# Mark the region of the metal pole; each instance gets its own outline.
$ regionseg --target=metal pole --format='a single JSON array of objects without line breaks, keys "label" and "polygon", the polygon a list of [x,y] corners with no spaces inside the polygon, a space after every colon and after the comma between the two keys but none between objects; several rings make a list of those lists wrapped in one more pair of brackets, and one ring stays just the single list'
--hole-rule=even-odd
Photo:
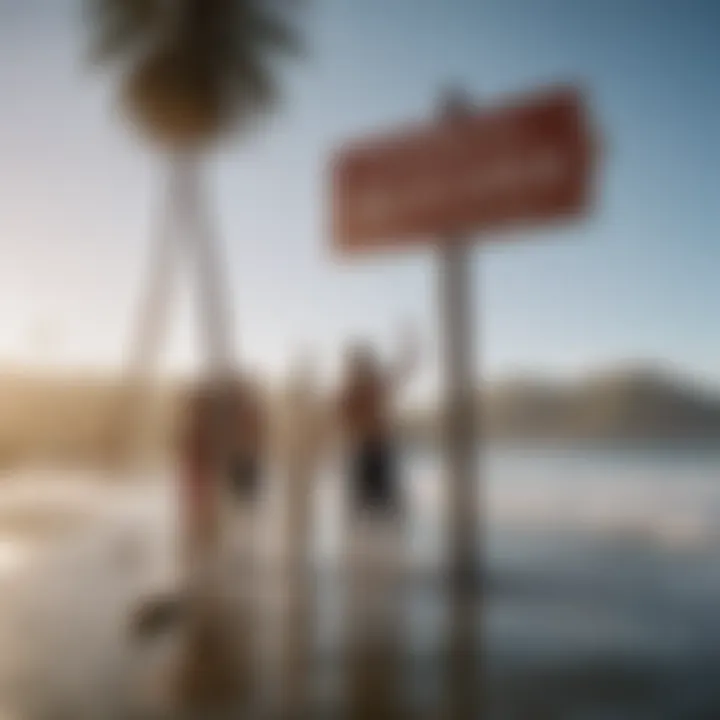
[{"label": "metal pole", "polygon": [[443,336],[445,387],[444,447],[448,501],[448,545],[450,569],[453,582],[474,582],[479,569],[478,554],[478,506],[477,487],[478,477],[476,457],[477,451],[477,436],[474,422],[477,384],[474,375],[473,328],[471,306],[471,269],[472,249],[464,238],[455,238],[440,250],[441,318]]},{"label": "metal pole", "polygon": [[[439,267],[440,317],[445,393],[443,440],[445,455],[448,504],[447,522],[448,558],[450,577],[446,656],[446,692],[444,713],[450,717],[480,717],[483,697],[481,655],[476,632],[476,619],[479,615],[482,589],[478,582],[481,577],[478,458],[478,428],[476,424],[477,384],[475,373],[475,334],[472,295],[473,284],[472,267],[473,248],[469,238],[457,235],[443,238],[440,250]],[[444,98],[441,110],[446,123],[461,120],[468,111],[468,102],[456,92]]]},{"label": "metal pole", "polygon": [[[472,310],[472,270],[471,265],[473,248],[468,238],[456,236],[445,238],[441,244],[439,264],[440,318],[445,397],[444,404],[443,441],[446,463],[448,490],[448,532],[450,570],[455,580],[474,581],[479,569],[478,547],[479,535],[478,469],[477,462],[478,436],[476,421],[477,385],[475,374],[475,340],[476,330]],[[454,92],[444,97],[441,109],[443,118],[448,122],[460,119],[468,112],[469,104],[461,94]]]}]

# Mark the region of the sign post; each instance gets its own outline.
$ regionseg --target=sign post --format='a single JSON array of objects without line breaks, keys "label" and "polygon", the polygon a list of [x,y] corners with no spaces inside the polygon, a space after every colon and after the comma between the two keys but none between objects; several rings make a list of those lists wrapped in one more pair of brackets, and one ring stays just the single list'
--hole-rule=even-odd
[{"label": "sign post", "polygon": [[[477,601],[482,599],[483,574],[481,549],[480,484],[478,461],[480,434],[478,405],[480,401],[475,349],[478,334],[473,309],[473,249],[470,236],[462,234],[444,238],[439,248],[438,277],[439,322],[443,376],[442,442],[446,469],[446,548],[449,579],[449,611],[445,650],[445,695],[442,706],[448,715],[458,717],[477,717],[484,693],[481,654],[475,647],[474,619],[478,613]],[[452,91],[440,99],[441,121],[449,124],[467,117],[472,111],[468,100],[459,91]]]},{"label": "sign post", "polygon": [[[475,339],[477,334],[473,316],[472,248],[468,236],[461,235],[446,237],[439,247],[439,324],[441,332],[444,396],[442,415],[442,436],[447,477],[447,541],[450,576],[455,584],[474,580],[480,565],[477,553],[480,543],[477,452],[478,446],[477,406],[478,400],[475,361]],[[471,112],[469,102],[459,92],[452,92],[441,99],[441,120],[449,124],[467,117]]]},{"label": "sign post", "polygon": [[590,203],[591,177],[594,147],[581,93],[573,86],[559,86],[526,96],[498,108],[476,110],[457,92],[443,99],[440,118],[433,123],[413,126],[346,145],[335,155],[333,169],[333,238],[336,250],[347,256],[428,245],[436,247],[439,254],[439,311],[445,392],[443,434],[448,502],[449,569],[452,577],[453,624],[450,653],[460,664],[452,668],[454,705],[468,703],[473,682],[460,644],[470,640],[473,611],[472,592],[481,576],[480,515],[478,464],[478,394],[474,348],[477,328],[472,313],[472,236],[484,231],[527,226],[584,215]]},{"label": "sign post", "polygon": [[444,402],[442,424],[442,437],[447,471],[448,513],[448,545],[451,577],[457,581],[471,579],[479,567],[475,555],[478,546],[477,489],[477,429],[476,420],[477,386],[474,363],[474,341],[475,329],[472,316],[471,248],[466,240],[462,238],[441,248],[439,267],[440,320],[444,378]]},{"label": "sign post", "polygon": [[475,332],[472,309],[472,249],[465,237],[455,238],[439,249],[439,289],[440,321],[445,393],[442,426],[442,438],[445,457],[447,492],[446,535],[450,583],[446,654],[446,686],[445,711],[452,717],[476,717],[477,713],[474,697],[482,695],[482,676],[478,653],[475,648],[474,618],[477,610],[475,600],[483,598],[477,583],[482,582],[479,498],[478,455],[479,429],[476,425],[477,384],[474,375],[474,342]]},{"label": "sign post", "polygon": [[334,247],[345,256],[425,246],[440,247],[440,314],[444,361],[445,393],[445,452],[450,498],[451,567],[465,577],[479,566],[475,560],[477,519],[476,485],[477,393],[473,348],[476,329],[471,313],[471,236],[483,231],[528,226],[584,215],[590,202],[591,176],[594,147],[582,94],[573,86],[562,85],[524,96],[498,108],[476,110],[457,92],[443,99],[440,120],[347,144],[336,154],[332,168]]}]

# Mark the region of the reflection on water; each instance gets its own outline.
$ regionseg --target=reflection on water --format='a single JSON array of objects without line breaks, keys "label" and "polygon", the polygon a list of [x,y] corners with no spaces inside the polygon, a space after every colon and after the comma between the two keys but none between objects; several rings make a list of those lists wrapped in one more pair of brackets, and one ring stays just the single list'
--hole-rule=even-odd
[{"label": "reflection on water", "polygon": [[[489,581],[483,624],[477,628],[477,644],[482,636],[492,719],[616,718],[698,720],[720,717],[720,622],[716,613],[720,594],[720,454],[699,453],[515,451],[489,452],[483,463]],[[66,706],[71,717],[108,717],[108,704],[121,707],[128,660],[121,630],[129,607],[142,592],[164,585],[172,575],[173,504],[170,484],[154,483],[128,488],[92,483],[92,491],[72,481],[42,479],[37,485],[54,484],[49,492],[25,492],[26,500],[13,506],[27,514],[41,496],[44,514],[54,501],[58,513],[73,516],[83,531],[68,535],[57,523],[53,531],[63,542],[44,542],[31,558],[38,568],[1,597],[3,621],[16,632],[3,635],[3,666],[16,646],[25,645],[23,672],[45,696],[33,698],[28,717],[46,717],[41,708]],[[377,689],[382,678],[365,671],[391,656],[372,645],[362,662],[347,652],[348,627],[362,640],[381,638],[385,648],[394,648],[395,666],[379,674],[405,690],[408,711],[441,702],[447,598],[443,585],[419,578],[379,593],[380,605],[371,603],[371,585],[348,587],[325,573],[292,613],[274,580],[253,584],[262,611],[251,626],[262,640],[265,697],[283,682],[276,651],[289,637],[304,652],[315,692],[330,699],[350,676]],[[441,555],[442,487],[435,458],[417,455],[406,464],[411,512],[404,539],[415,568],[432,569]],[[338,562],[344,533],[338,484],[328,477],[318,498],[317,557],[325,571]],[[0,491],[0,583],[24,563],[22,552],[2,523],[11,501]],[[127,535],[140,539],[142,563],[121,564],[109,549]],[[260,529],[267,539],[276,531],[277,504],[271,496]],[[73,663],[60,668],[56,661],[72,649]],[[372,608],[370,626],[359,621]],[[311,634],[295,633],[300,626]]]}]

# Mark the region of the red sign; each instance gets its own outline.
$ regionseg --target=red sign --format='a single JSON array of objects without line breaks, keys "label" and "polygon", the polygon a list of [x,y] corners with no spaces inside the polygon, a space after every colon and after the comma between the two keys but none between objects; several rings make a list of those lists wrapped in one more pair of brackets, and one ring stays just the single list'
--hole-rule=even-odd
[{"label": "red sign", "polygon": [[333,235],[336,246],[343,252],[358,252],[414,244],[424,240],[437,243],[438,237],[560,218],[581,213],[588,204],[592,144],[581,94],[574,88],[562,87],[529,97],[497,109],[485,110],[349,145],[338,153],[333,166]]}]

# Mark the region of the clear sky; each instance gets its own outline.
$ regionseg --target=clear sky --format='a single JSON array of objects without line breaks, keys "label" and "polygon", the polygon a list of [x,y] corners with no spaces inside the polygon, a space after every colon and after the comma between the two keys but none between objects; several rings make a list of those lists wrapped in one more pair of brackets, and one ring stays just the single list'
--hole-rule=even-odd
[{"label": "clear sky", "polygon": [[[432,115],[440,87],[456,82],[487,104],[548,81],[577,80],[587,87],[606,146],[595,215],[584,223],[516,236],[516,243],[489,244],[477,253],[477,316],[482,371],[491,377],[525,368],[556,373],[575,372],[617,361],[660,359],[720,385],[720,42],[720,1],[688,0],[314,0],[307,19],[310,57],[286,74],[286,105],[262,131],[223,153],[213,178],[214,200],[234,295],[239,351],[252,361],[280,368],[298,347],[313,346],[329,363],[348,334],[376,338],[390,354],[395,326],[405,319],[415,320],[433,348],[436,328],[435,263],[427,250],[339,267],[327,254],[328,153],[343,139]],[[0,362],[51,362],[102,366],[117,365],[122,359],[158,207],[163,164],[127,132],[114,109],[111,80],[84,65],[85,34],[76,0],[0,0]],[[182,297],[168,357],[172,364],[184,368],[193,359],[189,295]],[[431,384],[433,361],[420,384]]]}]

